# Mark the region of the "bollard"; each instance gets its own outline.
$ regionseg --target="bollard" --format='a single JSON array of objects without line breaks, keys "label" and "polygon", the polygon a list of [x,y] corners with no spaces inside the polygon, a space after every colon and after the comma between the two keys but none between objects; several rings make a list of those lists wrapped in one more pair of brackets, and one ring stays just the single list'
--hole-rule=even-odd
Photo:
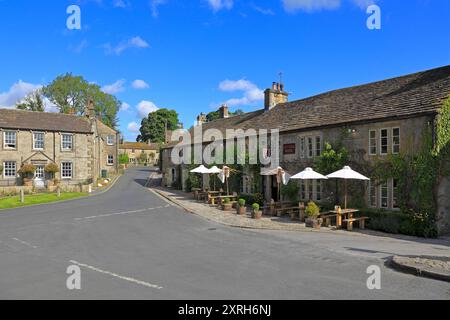
[{"label": "bollard", "polygon": [[61,190],[59,186],[58,185],[57,192],[57,197],[61,197]]},{"label": "bollard", "polygon": [[20,202],[23,203],[25,202],[24,191],[24,190],[22,187],[20,190]]}]

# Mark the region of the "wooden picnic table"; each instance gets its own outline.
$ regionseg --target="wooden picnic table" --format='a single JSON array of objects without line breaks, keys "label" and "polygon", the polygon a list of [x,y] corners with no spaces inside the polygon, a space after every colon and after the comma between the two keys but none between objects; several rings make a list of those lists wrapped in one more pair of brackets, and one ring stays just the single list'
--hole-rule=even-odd
[{"label": "wooden picnic table", "polygon": [[347,222],[347,229],[352,232],[353,228],[353,222],[359,222],[362,230],[365,226],[364,222],[369,218],[365,217],[354,218],[354,214],[361,210],[355,209],[342,209],[340,210],[332,210],[327,212],[320,215],[320,217],[326,219],[325,225],[328,226],[330,225],[331,217],[336,217],[336,228],[342,228],[342,222]]},{"label": "wooden picnic table", "polygon": [[227,198],[228,198],[232,201],[236,201],[238,200],[238,196],[236,195],[223,195],[219,196],[210,196],[209,199],[211,204],[213,205],[215,204],[215,200],[219,199],[220,200]]}]

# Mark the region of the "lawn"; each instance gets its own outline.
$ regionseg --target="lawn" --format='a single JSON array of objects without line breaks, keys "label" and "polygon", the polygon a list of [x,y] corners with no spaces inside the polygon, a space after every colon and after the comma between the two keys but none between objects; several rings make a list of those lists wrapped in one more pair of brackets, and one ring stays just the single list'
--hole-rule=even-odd
[{"label": "lawn", "polygon": [[85,193],[61,193],[61,196],[59,197],[55,194],[45,194],[29,195],[25,195],[25,203],[20,203],[20,197],[18,196],[2,198],[0,200],[0,209],[7,209],[27,206],[31,205],[40,204],[55,202],[72,199],[78,198],[88,195]]}]

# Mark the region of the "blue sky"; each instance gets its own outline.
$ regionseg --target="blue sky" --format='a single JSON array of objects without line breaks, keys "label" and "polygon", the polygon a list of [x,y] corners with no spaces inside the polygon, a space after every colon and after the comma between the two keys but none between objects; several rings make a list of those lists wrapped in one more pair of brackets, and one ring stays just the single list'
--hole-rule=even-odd
[{"label": "blue sky", "polygon": [[[177,109],[185,126],[191,126],[199,112],[210,112],[223,102],[228,102],[232,110],[239,108],[249,112],[262,107],[262,91],[279,78],[277,74],[282,71],[284,84],[294,100],[330,90],[374,81],[450,64],[450,0],[377,0],[94,0],[53,1],[0,0],[0,38],[3,44],[0,53],[0,107],[10,107],[27,93],[66,72],[84,76],[87,80],[101,85],[105,91],[115,94],[125,105],[119,114],[121,130],[128,140],[135,140],[137,125],[145,113],[163,107]],[[370,30],[366,27],[367,7],[374,2],[380,7],[382,16],[382,30]],[[81,30],[67,30],[67,7],[74,4],[81,8]]]}]

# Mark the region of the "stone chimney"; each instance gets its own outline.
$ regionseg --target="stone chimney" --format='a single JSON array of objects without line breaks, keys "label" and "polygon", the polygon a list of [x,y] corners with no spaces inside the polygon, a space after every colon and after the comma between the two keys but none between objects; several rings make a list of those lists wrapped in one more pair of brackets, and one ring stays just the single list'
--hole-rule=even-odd
[{"label": "stone chimney", "polygon": [[223,104],[219,109],[219,115],[221,119],[228,118],[229,116],[229,109],[227,105],[225,104]]},{"label": "stone chimney", "polygon": [[197,125],[199,125],[207,122],[207,119],[205,114],[203,113],[201,113],[197,118]]},{"label": "stone chimney", "polygon": [[284,89],[284,84],[276,83],[278,82],[273,82],[272,86],[270,89],[266,89],[264,93],[265,97],[265,101],[264,108],[265,106],[265,111],[269,111],[277,105],[281,103],[285,103],[288,102],[288,95],[289,95]]},{"label": "stone chimney", "polygon": [[94,119],[96,118],[95,111],[94,101],[91,99],[89,99],[86,109],[85,114],[86,112],[86,116],[90,119]]}]

